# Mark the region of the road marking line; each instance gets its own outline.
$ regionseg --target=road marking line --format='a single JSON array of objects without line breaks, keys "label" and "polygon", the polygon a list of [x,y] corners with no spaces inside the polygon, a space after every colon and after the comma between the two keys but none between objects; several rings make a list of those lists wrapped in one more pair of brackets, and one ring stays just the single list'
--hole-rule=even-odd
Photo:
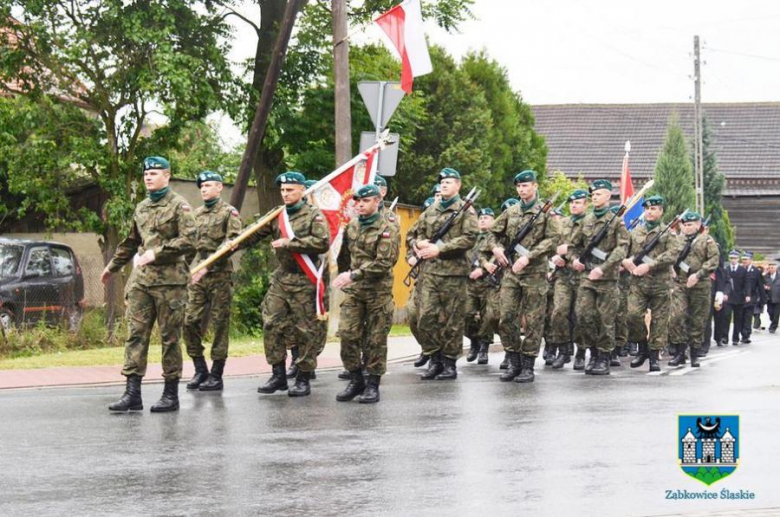
[{"label": "road marking line", "polygon": [[[706,361],[701,361],[703,368],[713,363],[749,353],[748,351],[740,351],[727,355],[723,355],[716,357],[714,357]],[[677,376],[686,374],[693,370],[697,370],[698,368],[688,366],[677,371],[672,371],[668,374]]]}]

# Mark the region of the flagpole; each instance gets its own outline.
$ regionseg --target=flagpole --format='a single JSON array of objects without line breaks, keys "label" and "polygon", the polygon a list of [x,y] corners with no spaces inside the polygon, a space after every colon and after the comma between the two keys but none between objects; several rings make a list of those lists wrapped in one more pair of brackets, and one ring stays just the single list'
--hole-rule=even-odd
[{"label": "flagpole", "polygon": [[334,42],[334,47],[335,47],[349,40],[354,36],[366,30],[369,26],[400,8],[401,2],[388,11],[384,13],[375,19],[369,22],[359,25],[353,29],[345,36],[335,43]]}]

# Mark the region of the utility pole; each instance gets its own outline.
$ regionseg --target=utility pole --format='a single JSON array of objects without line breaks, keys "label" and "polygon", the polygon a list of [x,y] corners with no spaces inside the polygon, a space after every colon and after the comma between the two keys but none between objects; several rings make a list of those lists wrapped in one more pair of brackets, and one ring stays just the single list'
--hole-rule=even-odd
[{"label": "utility pole", "polygon": [[348,33],[347,0],[332,0],[333,45],[335,98],[335,168],[352,158],[351,135],[350,79],[349,62],[349,44],[346,38]]},{"label": "utility pole", "polygon": [[694,107],[694,163],[695,185],[695,208],[704,217],[704,208],[703,155],[703,118],[701,104],[701,69],[700,46],[699,36],[694,36],[694,78],[695,84]]}]

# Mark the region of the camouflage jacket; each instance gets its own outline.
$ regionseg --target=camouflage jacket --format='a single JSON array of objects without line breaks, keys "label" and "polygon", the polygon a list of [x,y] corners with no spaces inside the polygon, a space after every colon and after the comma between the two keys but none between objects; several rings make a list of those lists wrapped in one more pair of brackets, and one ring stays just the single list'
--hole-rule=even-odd
[{"label": "camouflage jacket", "polygon": [[186,285],[190,279],[186,259],[186,255],[191,255],[194,250],[197,231],[192,209],[185,199],[171,190],[161,199],[155,202],[148,198],[139,203],[135,210],[130,234],[118,246],[108,266],[109,271],[115,273],[131,260],[136,253],[140,255],[151,249],[155,254],[154,262],[137,268],[133,275],[134,281],[141,285],[148,286],[173,285]]},{"label": "camouflage jacket", "polygon": [[[719,262],[719,252],[717,244],[709,235],[697,234],[693,236],[690,250],[686,256],[675,269],[678,284],[685,285],[689,276],[695,274],[699,278],[699,282],[694,286],[694,289],[703,288],[710,289],[710,276],[718,266]],[[688,241],[686,236],[680,234],[678,246],[679,252],[676,257],[675,262],[680,258]]]},{"label": "camouflage jacket", "polygon": [[367,225],[363,226],[358,218],[351,220],[344,232],[343,240],[337,261],[339,273],[350,271],[354,283],[346,289],[359,289],[392,291],[393,283],[393,269],[399,257],[400,245],[400,235],[396,226],[392,223],[388,223],[384,214],[378,213],[376,219]]},{"label": "camouflage jacket", "polygon": [[577,280],[580,274],[572,269],[573,257],[577,257],[582,251],[571,243],[572,237],[580,228],[583,218],[575,222],[570,215],[569,217],[561,218],[555,226],[556,231],[553,237],[554,241],[551,255],[555,255],[558,246],[566,243],[569,247],[566,255],[562,258],[566,261],[566,265],[562,268],[556,270],[555,277],[560,278],[565,278],[569,280]]},{"label": "camouflage jacket", "polygon": [[[295,236],[285,247],[273,249],[279,264],[274,273],[274,279],[290,285],[306,285],[312,283],[301,268],[292,253],[308,254],[317,267],[321,266],[319,255],[329,250],[329,228],[324,216],[318,209],[304,202],[301,207],[288,217]],[[268,237],[274,240],[282,238],[278,216],[269,223],[246,239],[241,245],[241,249],[254,245]]]},{"label": "camouflage jacket", "polygon": [[[591,266],[601,268],[604,274],[599,281],[617,281],[619,274],[619,265],[627,257],[630,237],[621,217],[612,222],[607,233],[597,246],[589,260]],[[587,248],[592,239],[607,223],[610,219],[617,216],[610,212],[598,217],[590,210],[575,228],[571,238],[570,245],[576,250],[576,254],[571,256],[577,258]],[[580,275],[587,278],[589,271],[585,270]]]},{"label": "camouflage jacket", "polygon": [[[650,264],[650,271],[645,278],[655,279],[660,282],[671,282],[671,267],[675,262],[681,250],[679,244],[678,237],[668,232],[666,232],[655,247],[650,252],[645,258],[645,263]],[[649,231],[646,226],[640,226],[634,229],[630,236],[630,243],[629,256],[632,257],[639,253],[645,244],[654,238],[663,228],[663,224],[659,224]]]},{"label": "camouflage jacket", "polygon": [[479,283],[484,282],[489,274],[485,268],[488,261],[488,257],[493,255],[489,246],[491,240],[489,231],[484,232],[480,231],[477,236],[475,244],[470,251],[468,256],[470,264],[471,270],[478,268],[483,268],[483,276],[476,280],[469,280],[469,283]]},{"label": "camouflage jacket", "polygon": [[[187,258],[187,263],[192,263],[193,257],[202,262],[227,241],[236,238],[241,232],[242,226],[238,211],[220,198],[215,205],[210,208],[203,205],[195,210],[194,215],[197,227],[197,239],[195,249]],[[209,266],[209,272],[226,271],[233,271],[232,262],[229,258],[223,258]]]},{"label": "camouflage jacket", "polygon": [[[468,253],[475,243],[477,234],[477,217],[475,212],[470,209],[462,212],[455,220],[453,225],[443,238],[441,243],[436,243],[440,252],[438,258],[426,260],[422,268],[426,275],[447,276],[468,276],[470,269]],[[433,238],[434,233],[465,203],[461,198],[445,209],[438,200],[422,213],[419,219],[412,227],[407,235],[407,243],[412,250],[417,241]]]},{"label": "camouflage jacket", "polygon": [[[511,264],[505,268],[505,274],[522,278],[530,276],[545,276],[548,271],[548,262],[554,250],[554,230],[549,214],[545,213],[536,220],[531,231],[520,244],[527,252],[529,263],[518,275],[511,271]],[[488,246],[488,253],[484,256],[488,261],[493,257],[492,248],[497,247],[507,248],[521,227],[532,218],[535,213],[542,208],[542,203],[538,200],[524,212],[521,207],[521,203],[514,205],[503,212],[496,220],[491,230],[490,242]],[[516,250],[513,257],[515,261],[521,256]],[[510,253],[506,252],[508,259]]]},{"label": "camouflage jacket", "polygon": [[387,222],[395,226],[396,230],[400,236],[400,222],[398,216],[392,211],[387,207],[384,206],[384,202],[380,203],[378,211],[385,220]]}]

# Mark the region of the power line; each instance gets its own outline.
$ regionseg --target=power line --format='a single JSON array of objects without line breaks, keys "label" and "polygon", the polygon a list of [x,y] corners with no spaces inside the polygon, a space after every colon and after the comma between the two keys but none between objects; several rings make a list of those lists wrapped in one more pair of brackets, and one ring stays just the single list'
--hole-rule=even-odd
[{"label": "power line", "polygon": [[727,50],[723,49],[719,49],[707,46],[705,46],[704,49],[709,51],[722,53],[735,55],[757,59],[776,62],[780,62],[780,57],[765,56],[734,51]]}]

